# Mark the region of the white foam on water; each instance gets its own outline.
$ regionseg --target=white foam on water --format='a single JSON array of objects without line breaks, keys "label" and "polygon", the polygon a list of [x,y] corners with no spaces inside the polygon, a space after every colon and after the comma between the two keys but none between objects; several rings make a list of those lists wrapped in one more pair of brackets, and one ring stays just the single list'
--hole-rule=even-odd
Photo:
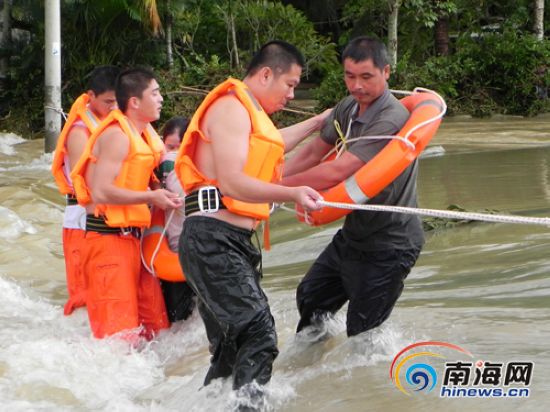
[{"label": "white foam on water", "polygon": [[20,218],[17,213],[6,207],[0,206],[0,238],[12,240],[17,239],[20,235],[24,233],[33,234],[37,234],[37,229],[30,223]]},{"label": "white foam on water", "polygon": [[[206,388],[202,386],[209,364],[208,344],[203,324],[196,310],[188,320],[174,324],[170,330],[162,332],[155,340],[139,350],[130,349],[126,343],[116,338],[97,340],[91,336],[85,309],[79,309],[69,317],[64,317],[60,306],[52,304],[37,293],[11,280],[0,277],[0,397],[6,410],[45,410],[68,411],[76,410],[129,411],[226,411],[238,404],[253,402],[250,398],[232,390],[232,379],[218,379]],[[273,379],[265,388],[264,411],[284,410],[286,404],[300,397],[297,388],[304,384],[312,386],[336,376],[340,379],[351,379],[354,370],[386,362],[406,344],[400,330],[390,322],[378,330],[349,339],[345,335],[345,310],[340,311],[335,318],[326,322],[327,340],[319,343],[308,342],[295,337],[294,333],[297,317],[290,293],[275,292],[272,301],[272,309],[280,336],[280,354],[274,365]]]},{"label": "white foam on water", "polygon": [[13,133],[0,133],[0,154],[8,155],[10,156],[16,153],[14,146],[21,143],[25,142],[25,139]]},{"label": "white foam on water", "polygon": [[204,331],[195,323],[191,333],[184,327],[165,333],[162,341],[150,343],[139,351],[131,349],[124,341],[114,338],[99,340],[92,338],[85,310],[79,310],[69,317],[63,317],[61,307],[53,305],[38,296],[32,296],[13,281],[0,277],[0,371],[0,396],[4,410],[49,408],[53,404],[56,410],[68,410],[75,406],[87,409],[134,411],[144,407],[146,411],[153,402],[149,399],[141,399],[141,395],[151,388],[166,381],[165,366],[169,358],[185,355],[187,351],[200,345],[205,345]]},{"label": "white foam on water", "polygon": [[32,159],[29,163],[18,163],[14,166],[0,167],[0,171],[14,172],[21,171],[50,171],[53,158],[53,152],[51,153],[46,153],[42,154],[39,158]]},{"label": "white foam on water", "polygon": [[425,158],[442,156],[446,154],[446,151],[444,147],[440,145],[436,145],[438,146],[430,146],[426,148],[425,149],[419,156],[420,159],[425,159]]}]

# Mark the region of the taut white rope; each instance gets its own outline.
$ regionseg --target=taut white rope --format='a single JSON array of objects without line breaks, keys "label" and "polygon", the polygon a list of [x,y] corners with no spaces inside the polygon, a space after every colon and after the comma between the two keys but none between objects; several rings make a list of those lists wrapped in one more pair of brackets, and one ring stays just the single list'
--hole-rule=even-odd
[{"label": "taut white rope", "polygon": [[528,217],[509,215],[503,215],[469,212],[454,211],[427,209],[397,206],[375,205],[366,204],[362,205],[336,202],[331,202],[320,200],[316,203],[324,207],[329,207],[356,210],[383,211],[435,217],[451,219],[466,220],[471,220],[501,223],[526,224],[550,226],[550,218],[544,218]]}]

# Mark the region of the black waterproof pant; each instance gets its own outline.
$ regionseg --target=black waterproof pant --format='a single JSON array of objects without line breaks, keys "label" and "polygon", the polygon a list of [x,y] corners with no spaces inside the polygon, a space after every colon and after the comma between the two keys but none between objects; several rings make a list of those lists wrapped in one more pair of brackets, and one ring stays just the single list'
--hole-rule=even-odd
[{"label": "black waterproof pant", "polygon": [[176,282],[161,280],[160,281],[169,320],[171,323],[187,319],[191,314],[195,306],[194,298],[195,294],[187,282]]},{"label": "black waterproof pant", "polygon": [[210,368],[205,379],[205,385],[209,384],[212,379],[233,376],[233,388],[237,389],[253,381],[263,385],[270,380],[273,362],[278,354],[274,320],[271,314],[267,298],[259,284],[261,274],[258,268],[261,258],[260,253],[251,241],[252,232],[234,226],[214,218],[198,216],[192,216],[186,219],[179,243],[179,258],[188,282],[198,297],[198,308],[205,325],[212,355]]},{"label": "black waterproof pant", "polygon": [[420,248],[402,250],[398,249],[365,252],[355,249],[346,242],[342,234],[339,230],[330,243],[317,259],[299,284],[297,291],[297,305],[301,318],[297,328],[298,332],[304,328],[321,320],[329,314],[334,314],[349,300],[346,325],[348,336],[353,336],[381,325],[389,316],[404,287],[404,281],[420,254]]}]

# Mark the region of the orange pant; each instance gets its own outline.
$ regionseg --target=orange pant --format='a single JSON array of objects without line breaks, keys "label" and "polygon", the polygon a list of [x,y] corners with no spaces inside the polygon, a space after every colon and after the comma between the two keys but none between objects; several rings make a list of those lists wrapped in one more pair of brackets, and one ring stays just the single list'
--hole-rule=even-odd
[{"label": "orange pant", "polygon": [[84,270],[88,281],[88,293],[87,304],[88,314],[92,331],[96,338],[100,338],[143,325],[145,337],[150,337],[160,330],[170,326],[159,282],[143,268],[141,262],[139,240],[131,235],[105,234],[86,232],[83,259]]},{"label": "orange pant", "polygon": [[65,260],[67,288],[69,297],[64,307],[64,315],[70,315],[75,309],[86,305],[86,281],[81,264],[81,250],[83,245],[85,232],[84,230],[76,229],[63,228],[63,232],[62,236],[63,242],[63,249]]}]

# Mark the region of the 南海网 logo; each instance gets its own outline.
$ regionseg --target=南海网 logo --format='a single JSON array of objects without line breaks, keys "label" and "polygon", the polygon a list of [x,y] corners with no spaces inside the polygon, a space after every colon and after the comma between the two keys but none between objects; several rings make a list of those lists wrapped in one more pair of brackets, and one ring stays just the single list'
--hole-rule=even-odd
[{"label": "\u5357\u6d77\u7f51 logo", "polygon": [[[516,359],[506,362],[501,362],[490,360],[479,360],[474,362],[470,359],[457,361],[458,357],[474,357],[469,351],[457,345],[439,341],[427,341],[415,343],[406,347],[395,356],[390,367],[390,377],[395,386],[402,392],[408,395],[419,392],[430,393],[439,382],[438,393],[441,398],[525,398],[530,396],[534,362]],[[455,360],[443,361],[447,355],[452,356]],[[439,375],[437,367],[444,372]]]},{"label": "\u5357\u6d77\u7f51 logo", "polygon": [[438,381],[438,374],[435,367],[432,364],[435,358],[445,359],[445,357],[441,352],[455,351],[460,352],[470,357],[474,357],[469,351],[457,345],[445,342],[437,341],[427,341],[425,342],[418,342],[410,345],[401,350],[394,358],[390,367],[390,377],[398,389],[405,394],[410,395],[411,391],[418,392],[432,392]]}]

